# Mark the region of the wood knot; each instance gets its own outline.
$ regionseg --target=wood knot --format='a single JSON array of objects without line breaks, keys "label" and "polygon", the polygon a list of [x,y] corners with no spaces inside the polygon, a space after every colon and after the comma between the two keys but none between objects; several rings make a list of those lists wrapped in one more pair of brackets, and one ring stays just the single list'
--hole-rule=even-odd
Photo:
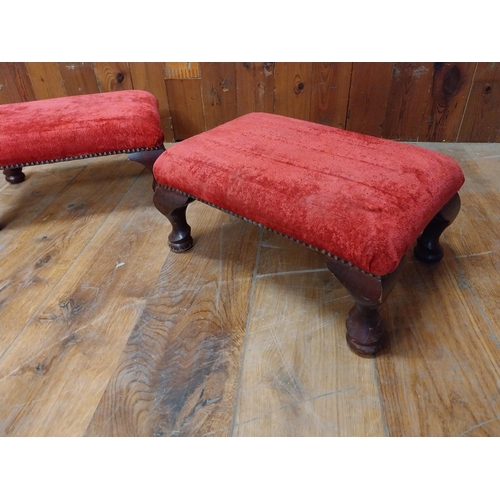
[{"label": "wood knot", "polygon": [[450,98],[457,94],[461,87],[462,81],[462,76],[459,68],[455,64],[447,71],[444,77],[443,82],[443,93],[446,98]]},{"label": "wood knot", "polygon": [[80,202],[76,203],[71,203],[66,205],[66,208],[69,210],[78,210],[86,208],[86,202]]},{"label": "wood knot", "polygon": [[117,73],[116,77],[116,81],[120,84],[124,81],[125,77],[126,76],[122,73]]},{"label": "wood knot", "polygon": [[38,260],[35,265],[35,269],[36,267],[37,269],[42,267],[46,264],[50,262],[52,259],[50,255],[46,255]]},{"label": "wood knot", "polygon": [[490,94],[492,91],[492,87],[489,85],[488,84],[485,88],[484,93],[486,94]]},{"label": "wood knot", "polygon": [[36,374],[44,374],[46,370],[46,368],[42,361],[41,363],[37,364],[37,367],[36,365],[35,370]]},{"label": "wood knot", "polygon": [[296,75],[294,81],[294,90],[295,94],[299,94],[304,90],[305,86],[300,76]]}]

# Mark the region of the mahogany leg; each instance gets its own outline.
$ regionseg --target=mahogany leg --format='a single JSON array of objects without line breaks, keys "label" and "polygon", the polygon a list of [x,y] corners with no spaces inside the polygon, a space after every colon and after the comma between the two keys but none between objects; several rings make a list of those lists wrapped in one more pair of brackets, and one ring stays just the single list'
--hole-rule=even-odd
[{"label": "mahogany leg", "polygon": [[326,265],[339,281],[344,285],[355,301],[354,305],[347,315],[346,324],[347,331],[346,338],[348,344],[355,353],[364,356],[374,355],[381,347],[385,331],[382,319],[377,309],[385,300],[392,289],[403,265],[404,258],[396,270],[392,273],[380,278],[366,274],[340,261],[332,259],[327,259]]},{"label": "mahogany leg", "polygon": [[191,236],[191,229],[186,220],[186,211],[188,204],[194,201],[192,198],[170,190],[156,184],[154,191],[153,201],[156,208],[164,215],[168,218],[172,226],[172,230],[168,238],[168,245],[173,252],[180,253],[189,250],[193,245],[193,240]]},{"label": "mahogany leg", "polygon": [[459,196],[457,192],[434,217],[421,234],[414,249],[414,255],[419,261],[430,264],[439,262],[443,257],[443,249],[439,241],[440,236],[444,231],[454,220],[457,216],[459,212],[461,204]]},{"label": "mahogany leg", "polygon": [[7,168],[3,169],[3,172],[5,176],[7,182],[11,183],[12,184],[17,184],[23,182],[25,179],[25,175],[23,171],[22,173],[22,167],[18,167],[16,168]]},{"label": "mahogany leg", "polygon": [[[143,165],[148,168],[152,171],[154,164],[156,160],[166,149],[162,146],[162,148],[157,150],[148,151],[144,151],[133,153],[128,154],[128,158],[130,161],[134,161]],[[157,184],[153,177],[153,184],[152,186],[154,192]]]}]

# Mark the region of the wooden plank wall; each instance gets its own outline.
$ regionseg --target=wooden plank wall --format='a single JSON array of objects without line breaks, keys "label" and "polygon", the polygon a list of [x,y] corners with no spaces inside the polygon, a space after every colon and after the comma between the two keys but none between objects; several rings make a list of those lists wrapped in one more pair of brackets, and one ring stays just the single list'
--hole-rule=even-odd
[{"label": "wooden plank wall", "polygon": [[72,95],[128,89],[144,89],[150,91],[158,98],[166,142],[182,140],[249,112],[262,111],[284,115],[396,140],[430,142],[500,142],[500,63],[474,62],[450,63],[322,63],[318,62],[276,63],[168,63],[164,62],[142,63],[115,62],[111,63],[14,63],[0,63],[0,104]]}]

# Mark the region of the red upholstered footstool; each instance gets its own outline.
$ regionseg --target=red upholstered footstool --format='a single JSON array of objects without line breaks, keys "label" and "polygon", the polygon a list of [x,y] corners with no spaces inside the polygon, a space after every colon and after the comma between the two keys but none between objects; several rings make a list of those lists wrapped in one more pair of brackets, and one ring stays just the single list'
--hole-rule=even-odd
[{"label": "red upholstered footstool", "polygon": [[130,158],[152,167],[152,163],[163,150],[163,134],[161,126],[157,99],[147,91],[131,90],[50,99],[30,102],[0,105],[0,169],[4,171],[7,181],[13,184],[21,182],[26,178],[21,168],[28,166],[99,156],[126,153],[136,155]]},{"label": "red upholstered footstool", "polygon": [[326,255],[328,267],[352,295],[356,303],[347,316],[347,341],[355,353],[373,355],[381,346],[383,331],[382,320],[377,310],[393,287],[404,256],[418,237],[415,254],[419,260],[430,263],[439,261],[444,253],[438,241],[441,233],[456,217],[461,207],[458,192],[465,179],[459,165],[449,157],[415,146],[377,138],[285,117],[262,113],[251,113],[173,146],[157,159],[152,170],[156,183],[154,204],[173,224],[168,246],[175,252],[187,251],[193,243],[185,216],[187,205],[196,199],[286,236]]}]

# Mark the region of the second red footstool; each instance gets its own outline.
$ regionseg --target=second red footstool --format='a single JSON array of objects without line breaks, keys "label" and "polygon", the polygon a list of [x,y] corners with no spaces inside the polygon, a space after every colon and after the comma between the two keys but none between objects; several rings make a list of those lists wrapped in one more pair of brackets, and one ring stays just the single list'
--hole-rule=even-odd
[{"label": "second red footstool", "polygon": [[443,257],[439,236],[458,214],[460,203],[458,192],[465,179],[459,164],[449,157],[415,146],[377,138],[295,119],[264,113],[251,113],[175,145],[162,154],[154,164],[153,173],[157,185],[154,197],[155,206],[170,219],[173,230],[168,239],[172,251],[185,251],[193,245],[190,230],[185,218],[186,207],[192,200],[198,200],[293,239],[325,254],[328,267],[350,292],[356,302],[347,319],[347,339],[350,346],[359,354],[373,354],[380,348],[383,334],[382,322],[377,310],[393,286],[402,259],[419,236],[415,254],[421,260],[435,263]]},{"label": "second red footstool", "polygon": [[14,184],[24,181],[23,167],[90,157],[155,150],[163,150],[163,133],[161,125],[157,99],[150,93],[142,90],[127,90],[56,98],[26,102],[0,105],[0,169],[3,170],[7,181]]}]

